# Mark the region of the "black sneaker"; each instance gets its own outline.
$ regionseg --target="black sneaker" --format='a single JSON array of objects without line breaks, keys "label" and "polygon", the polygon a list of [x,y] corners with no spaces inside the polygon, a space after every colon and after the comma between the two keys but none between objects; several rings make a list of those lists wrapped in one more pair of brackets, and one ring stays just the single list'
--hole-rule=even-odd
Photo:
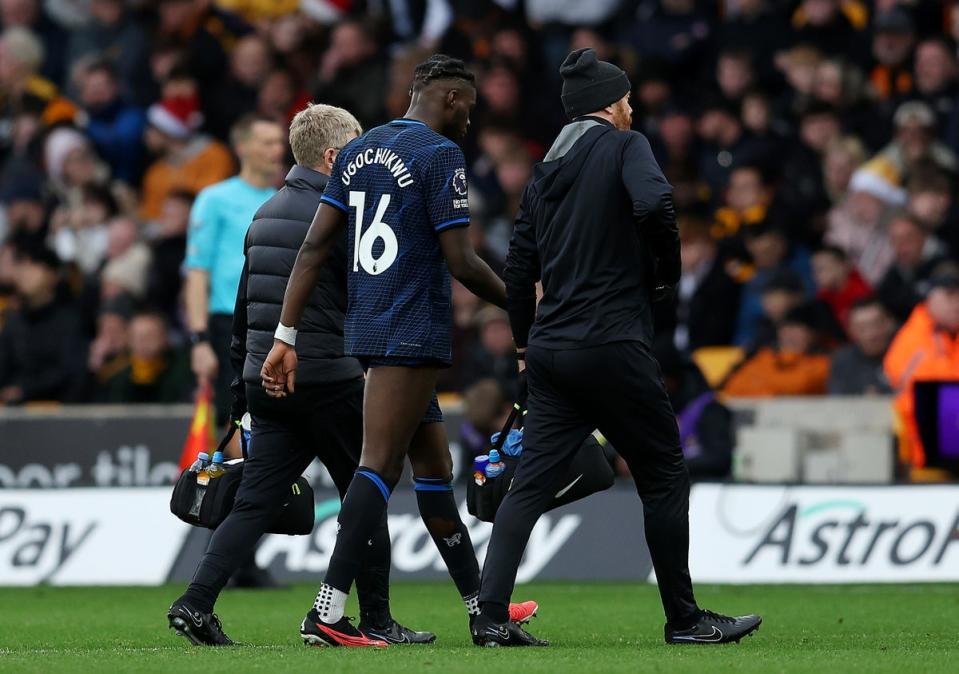
[{"label": "black sneaker", "polygon": [[733,642],[737,643],[744,637],[756,631],[762,623],[762,618],[757,615],[750,615],[735,617],[726,616],[706,610],[701,610],[699,618],[695,624],[688,628],[682,629],[673,629],[667,624],[665,628],[665,642],[672,644],[686,644],[690,643],[705,644],[719,644]]},{"label": "black sneaker", "polygon": [[188,603],[178,599],[170,608],[167,615],[170,628],[174,630],[178,636],[183,636],[190,640],[194,645],[203,646],[231,646],[235,643],[223,632],[221,624],[215,613],[204,614],[194,609]]},{"label": "black sneaker", "polygon": [[334,624],[328,624],[322,621],[315,609],[311,609],[301,624],[300,634],[304,644],[311,646],[352,647],[387,647],[388,643],[382,639],[368,637],[353,626],[349,618],[344,616]]},{"label": "black sneaker", "polygon": [[400,624],[391,617],[386,626],[380,627],[365,626],[361,621],[358,630],[369,638],[386,642],[391,645],[406,644],[429,644],[435,642],[436,635],[430,632],[412,630]]},{"label": "black sneaker", "polygon": [[548,641],[539,639],[525,631],[520,625],[513,621],[497,624],[484,615],[480,615],[471,620],[471,632],[473,643],[478,646],[489,647],[509,647],[532,646],[544,647],[549,645]]}]

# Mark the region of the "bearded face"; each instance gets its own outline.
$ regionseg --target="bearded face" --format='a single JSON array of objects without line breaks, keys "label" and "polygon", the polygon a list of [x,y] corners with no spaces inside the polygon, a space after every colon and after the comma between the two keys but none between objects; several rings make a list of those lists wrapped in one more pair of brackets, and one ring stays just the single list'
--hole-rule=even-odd
[{"label": "bearded face", "polygon": [[616,128],[620,130],[629,130],[632,126],[632,109],[629,103],[630,93],[628,93],[610,107],[613,118],[613,123]]}]

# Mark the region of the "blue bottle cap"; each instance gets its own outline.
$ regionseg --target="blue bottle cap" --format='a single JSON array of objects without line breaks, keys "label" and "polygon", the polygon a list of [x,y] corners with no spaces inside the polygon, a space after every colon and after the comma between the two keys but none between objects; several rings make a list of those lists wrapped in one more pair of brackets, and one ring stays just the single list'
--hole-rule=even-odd
[{"label": "blue bottle cap", "polygon": [[489,453],[489,463],[496,463],[500,461],[499,451],[495,449],[491,449]]},{"label": "blue bottle cap", "polygon": [[213,463],[222,463],[223,461],[223,453],[218,451],[214,453],[213,458]]},{"label": "blue bottle cap", "polygon": [[199,452],[197,458],[203,460],[209,460],[209,454],[206,452]]}]

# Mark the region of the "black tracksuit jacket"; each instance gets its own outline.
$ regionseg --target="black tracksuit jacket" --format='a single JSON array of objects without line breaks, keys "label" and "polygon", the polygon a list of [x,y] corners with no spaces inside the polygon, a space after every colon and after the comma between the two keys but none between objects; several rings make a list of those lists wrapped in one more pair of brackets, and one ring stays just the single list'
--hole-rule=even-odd
[{"label": "black tracksuit jacket", "polygon": [[[669,185],[654,158],[648,140],[636,131],[620,131],[603,119],[582,116],[565,126],[542,163],[537,164],[523,195],[509,249],[505,273],[509,312],[516,344],[556,349],[581,348],[619,341],[639,341],[649,347],[653,337],[651,294],[657,285],[676,285],[680,275],[679,239]],[[534,284],[542,279],[544,294],[537,309]]]}]

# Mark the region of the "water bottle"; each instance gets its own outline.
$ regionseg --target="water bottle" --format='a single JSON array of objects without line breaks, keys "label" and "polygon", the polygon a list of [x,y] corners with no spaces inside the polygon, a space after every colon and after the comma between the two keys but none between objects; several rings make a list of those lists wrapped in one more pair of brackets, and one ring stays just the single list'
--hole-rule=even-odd
[{"label": "water bottle", "polygon": [[489,456],[484,454],[474,457],[473,475],[475,483],[479,486],[485,485],[486,477],[485,471],[489,461]]},{"label": "water bottle", "polygon": [[222,452],[218,451],[214,453],[211,465],[206,470],[207,475],[209,480],[217,478],[223,475],[226,471],[223,461],[224,459]]},{"label": "water bottle", "polygon": [[502,461],[498,450],[492,449],[489,453],[489,462],[485,469],[485,474],[488,479],[491,479],[502,475],[506,467],[504,462]]},{"label": "water bottle", "polygon": [[198,472],[202,469],[209,465],[210,461],[209,453],[205,452],[199,452],[196,461],[190,466],[189,471],[192,472]]},{"label": "water bottle", "polygon": [[200,510],[208,482],[209,482],[208,469],[210,465],[210,458],[208,452],[200,452],[195,462],[190,468],[190,472],[196,472],[197,476],[197,488],[194,494],[194,498],[189,513],[192,517],[199,517]]}]

